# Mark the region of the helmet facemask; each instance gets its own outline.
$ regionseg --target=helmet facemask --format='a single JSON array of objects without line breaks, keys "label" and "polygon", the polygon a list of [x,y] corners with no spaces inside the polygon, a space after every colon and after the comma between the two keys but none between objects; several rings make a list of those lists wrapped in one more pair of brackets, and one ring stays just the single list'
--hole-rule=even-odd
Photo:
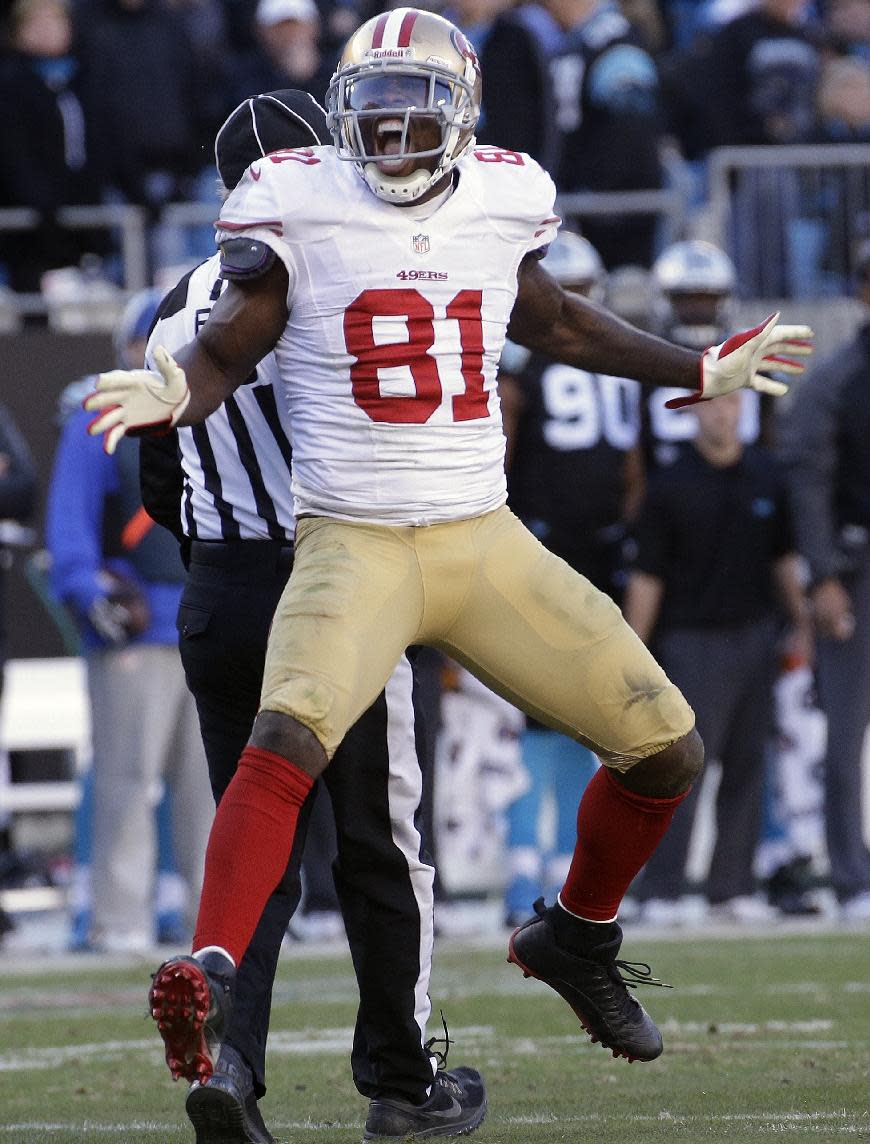
[{"label": "helmet facemask", "polygon": [[731,305],[731,296],[722,292],[700,291],[671,291],[666,296],[669,309],[666,334],[669,339],[688,349],[704,350],[722,340],[729,324]]},{"label": "helmet facemask", "polygon": [[407,51],[398,58],[373,50],[364,54],[361,62],[344,62],[333,77],[326,98],[329,125],[338,157],[356,164],[373,193],[384,200],[400,204],[414,202],[434,187],[475,144],[474,131],[479,115],[479,72],[475,58],[460,57],[458,66],[433,55],[423,60],[414,60]]}]

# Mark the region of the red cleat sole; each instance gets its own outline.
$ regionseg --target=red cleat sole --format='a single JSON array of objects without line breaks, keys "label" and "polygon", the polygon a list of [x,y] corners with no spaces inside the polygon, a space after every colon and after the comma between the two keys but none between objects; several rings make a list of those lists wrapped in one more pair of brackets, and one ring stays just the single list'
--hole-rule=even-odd
[{"label": "red cleat sole", "polygon": [[206,1042],[204,1029],[211,1002],[210,989],[205,973],[192,958],[170,960],[160,967],[154,976],[148,999],[151,1015],[165,1044],[166,1061],[174,1080],[183,1079],[204,1083],[212,1076],[213,1064]]}]

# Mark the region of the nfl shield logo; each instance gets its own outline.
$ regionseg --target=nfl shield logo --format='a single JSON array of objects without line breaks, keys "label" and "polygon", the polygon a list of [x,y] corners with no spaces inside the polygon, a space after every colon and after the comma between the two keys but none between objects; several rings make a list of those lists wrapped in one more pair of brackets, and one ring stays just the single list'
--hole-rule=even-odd
[{"label": "nfl shield logo", "polygon": [[428,253],[430,249],[430,243],[429,236],[425,234],[417,234],[412,237],[413,248],[416,254],[424,255]]}]

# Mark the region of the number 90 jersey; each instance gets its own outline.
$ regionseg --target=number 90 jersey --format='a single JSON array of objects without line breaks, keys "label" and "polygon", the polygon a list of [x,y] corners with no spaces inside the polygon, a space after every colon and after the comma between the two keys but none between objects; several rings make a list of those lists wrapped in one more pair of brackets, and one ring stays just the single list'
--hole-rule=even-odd
[{"label": "number 90 jersey", "polygon": [[224,205],[217,225],[218,242],[243,233],[267,243],[283,261],[289,273],[288,323],[274,351],[293,426],[293,490],[297,513],[392,524],[431,524],[468,517],[495,509],[505,501],[504,442],[496,383],[497,367],[517,289],[517,270],[525,254],[553,240],[559,221],[554,212],[555,188],[549,176],[526,154],[480,147],[458,163],[458,186],[427,218],[426,206],[401,208],[373,196],[354,166],[337,159],[331,146],[271,153],[251,166]]}]

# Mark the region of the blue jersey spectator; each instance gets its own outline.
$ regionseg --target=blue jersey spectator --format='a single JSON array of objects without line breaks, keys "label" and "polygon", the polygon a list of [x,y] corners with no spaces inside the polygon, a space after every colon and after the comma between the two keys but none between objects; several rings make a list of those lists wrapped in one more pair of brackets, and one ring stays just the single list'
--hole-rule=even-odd
[{"label": "blue jersey spectator", "polygon": [[[659,149],[662,134],[657,67],[639,31],[627,20],[613,0],[547,0],[547,7],[565,32],[564,40],[551,65],[555,97],[557,126],[562,134],[561,158],[555,178],[560,191],[612,191],[658,189],[663,185],[663,172]],[[655,216],[582,220],[582,231],[599,252],[608,270],[624,264],[650,265],[654,252]]]},{"label": "blue jersey spectator", "polygon": [[[143,949],[152,944],[156,855],[155,809],[164,781],[173,793],[175,855],[189,892],[189,909],[193,909],[200,885],[205,847],[213,810],[194,702],[186,687],[177,648],[176,617],[184,572],[174,539],[146,515],[139,491],[139,450],[135,440],[109,457],[85,430],[89,416],[78,408],[64,422],[48,497],[46,532],[55,591],[76,617],[85,651],[93,741],[92,948],[112,950]],[[158,300],[153,291],[133,297],[123,316],[117,341],[119,365],[142,365],[145,339]]]}]

